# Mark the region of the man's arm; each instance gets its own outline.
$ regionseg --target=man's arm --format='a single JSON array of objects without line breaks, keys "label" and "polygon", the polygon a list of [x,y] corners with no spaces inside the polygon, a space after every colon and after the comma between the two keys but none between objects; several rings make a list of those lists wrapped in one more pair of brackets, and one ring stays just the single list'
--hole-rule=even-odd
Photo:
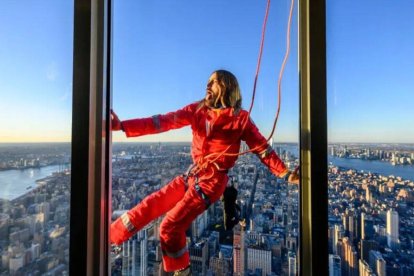
[{"label": "man's arm", "polygon": [[[135,137],[150,134],[154,134],[164,132],[169,130],[174,129],[180,128],[191,124],[193,117],[197,107],[198,103],[194,103],[174,112],[170,112],[166,114],[160,115],[156,115],[151,117],[134,119],[122,121],[119,125],[115,123],[118,128],[112,130],[123,130],[127,137]],[[113,122],[114,125],[114,119]]]},{"label": "man's arm", "polygon": [[253,149],[253,153],[254,153],[260,158],[261,162],[265,164],[269,169],[272,173],[278,177],[283,178],[289,174],[289,171],[286,167],[284,163],[267,142],[266,138],[261,134],[256,126],[249,117],[247,119],[248,121],[245,127],[244,131],[242,135],[242,139],[246,142],[250,149]]}]

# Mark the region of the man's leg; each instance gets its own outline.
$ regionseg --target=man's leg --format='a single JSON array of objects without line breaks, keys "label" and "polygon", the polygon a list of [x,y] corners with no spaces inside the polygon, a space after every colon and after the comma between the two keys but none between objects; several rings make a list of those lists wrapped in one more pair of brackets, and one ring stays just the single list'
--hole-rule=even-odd
[{"label": "man's leg", "polygon": [[189,266],[190,262],[189,252],[187,248],[185,231],[189,228],[193,220],[200,214],[206,210],[206,205],[204,201],[195,190],[193,185],[191,185],[185,194],[182,200],[177,203],[174,208],[167,213],[160,226],[160,237],[163,259],[164,270],[170,272],[183,269]]},{"label": "man's leg", "polygon": [[[163,260],[164,270],[168,272],[183,270],[190,264],[190,259],[188,250],[186,244],[186,237],[185,232],[190,226],[192,222],[197,216],[205,211],[209,204],[212,204],[219,199],[225,189],[228,178],[226,174],[216,173],[214,176],[205,178],[203,177],[196,179],[196,177],[190,177],[188,180],[189,187],[184,196],[166,215],[161,224],[160,229],[160,235],[161,247],[163,251]],[[198,186],[197,190],[195,187],[196,183]]]},{"label": "man's leg", "polygon": [[118,245],[127,240],[146,225],[153,220],[164,214],[176,205],[177,202],[181,200],[185,193],[186,189],[186,184],[182,176],[178,176],[160,190],[153,193],[147,197],[133,208],[119,217],[116,221],[111,224],[111,229],[110,234],[111,238],[111,242]]}]

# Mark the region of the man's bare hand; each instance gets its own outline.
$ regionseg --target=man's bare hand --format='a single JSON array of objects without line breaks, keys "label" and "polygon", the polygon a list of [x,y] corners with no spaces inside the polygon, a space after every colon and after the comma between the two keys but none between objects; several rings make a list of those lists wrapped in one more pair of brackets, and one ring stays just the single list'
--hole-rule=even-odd
[{"label": "man's bare hand", "polygon": [[112,109],[111,111],[111,121],[112,129],[113,131],[117,131],[122,130],[122,127],[121,122],[116,114]]},{"label": "man's bare hand", "polygon": [[299,185],[300,181],[300,175],[298,174],[299,168],[298,166],[289,176],[288,178],[288,182],[292,184],[296,184]]}]

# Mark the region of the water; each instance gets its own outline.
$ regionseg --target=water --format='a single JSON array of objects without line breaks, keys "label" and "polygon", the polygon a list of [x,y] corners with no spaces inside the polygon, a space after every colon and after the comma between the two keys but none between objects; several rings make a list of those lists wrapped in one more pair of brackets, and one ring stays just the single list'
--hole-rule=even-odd
[{"label": "water", "polygon": [[[347,168],[354,169],[361,171],[362,170],[367,172],[376,173],[386,176],[394,175],[395,177],[399,176],[406,180],[414,181],[414,165],[406,165],[404,166],[400,165],[394,166],[387,162],[377,161],[373,160],[351,159],[341,158],[329,156],[328,161],[333,163],[334,165]],[[280,144],[275,147],[279,147],[283,150],[288,151],[296,157],[298,156],[298,147],[295,145],[280,145]]]},{"label": "water", "polygon": [[[28,192],[36,187],[35,181],[49,176],[54,172],[59,171],[59,165],[54,165],[35,169],[15,170],[0,171],[0,199],[5,199],[12,200]],[[334,165],[349,168],[375,173],[378,173],[387,176],[391,175],[398,176],[408,180],[414,181],[414,166],[393,166],[387,162],[362,160],[360,159],[349,159],[334,157],[329,157],[329,162],[332,162]],[[287,149],[293,152],[295,150]]]},{"label": "water", "polygon": [[367,172],[376,173],[386,176],[393,175],[397,177],[398,175],[404,179],[414,181],[414,166],[410,165],[403,166],[399,165],[400,166],[394,166],[387,162],[377,161],[373,161],[357,159],[350,159],[334,157],[330,156],[328,160],[337,166],[359,170],[362,170]]},{"label": "water", "polygon": [[59,165],[53,165],[40,168],[33,168],[21,170],[14,170],[0,171],[0,199],[12,200],[34,189],[37,185],[34,181],[50,176],[54,172],[59,171]]}]

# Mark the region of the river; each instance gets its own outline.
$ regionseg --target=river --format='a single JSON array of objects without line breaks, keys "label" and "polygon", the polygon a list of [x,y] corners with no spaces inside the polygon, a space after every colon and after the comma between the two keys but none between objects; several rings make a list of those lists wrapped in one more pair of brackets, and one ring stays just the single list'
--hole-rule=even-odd
[{"label": "river", "polygon": [[352,159],[333,157],[330,156],[328,161],[337,166],[359,170],[362,170],[367,172],[376,173],[386,176],[393,175],[397,177],[398,175],[404,179],[414,181],[414,166],[410,165],[406,165],[404,166],[400,165],[394,166],[389,163],[390,162],[375,161],[356,159]]},{"label": "river", "polygon": [[[398,165],[394,166],[389,162],[385,162],[376,160],[372,160],[352,159],[335,157],[329,156],[328,161],[337,166],[353,169],[360,171],[364,171],[373,173],[377,173],[386,176],[391,176],[389,175],[399,176],[406,180],[414,181],[414,165]],[[290,145],[282,145],[278,147],[280,147],[284,150],[290,152],[293,156],[298,157],[298,147]]]},{"label": "river", "polygon": [[54,172],[59,171],[59,165],[52,165],[39,168],[34,168],[18,170],[12,170],[0,171],[0,199],[12,200],[34,189],[37,185],[35,181],[49,176]]},{"label": "river", "polygon": [[[5,199],[12,200],[28,192],[36,187],[35,181],[49,176],[54,172],[59,171],[59,166],[56,165],[39,168],[35,168],[20,170],[14,170],[0,171],[0,199]],[[329,157],[329,162],[337,166],[381,174],[387,176],[391,175],[398,176],[409,180],[414,181],[414,166],[393,166],[387,162],[363,160],[359,159],[349,159],[334,157]]]}]

